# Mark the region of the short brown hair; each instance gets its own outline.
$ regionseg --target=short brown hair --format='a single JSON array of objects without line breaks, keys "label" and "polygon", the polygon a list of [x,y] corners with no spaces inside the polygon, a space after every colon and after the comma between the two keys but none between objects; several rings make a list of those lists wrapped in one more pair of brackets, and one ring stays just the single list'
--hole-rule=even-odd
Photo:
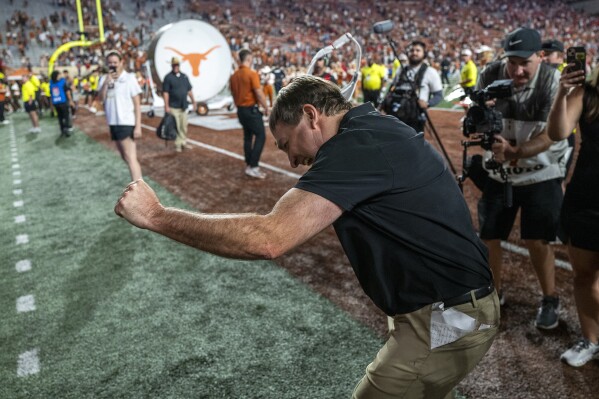
[{"label": "short brown hair", "polygon": [[122,60],[122,56],[120,52],[117,50],[110,50],[106,55],[105,59],[106,58],[107,59],[111,56],[116,56],[120,59],[118,60]]},{"label": "short brown hair", "polygon": [[238,55],[241,63],[243,63],[246,59],[247,57],[252,55],[252,53],[250,50],[246,49],[243,49],[239,51]]},{"label": "short brown hair", "polygon": [[352,106],[350,102],[344,98],[338,86],[321,78],[309,75],[304,75],[295,78],[285,87],[278,94],[277,99],[273,107],[269,120],[269,126],[272,132],[278,123],[283,123],[292,126],[298,125],[301,119],[303,112],[302,105],[311,104],[320,112],[328,116],[335,115],[343,111],[351,110]]}]

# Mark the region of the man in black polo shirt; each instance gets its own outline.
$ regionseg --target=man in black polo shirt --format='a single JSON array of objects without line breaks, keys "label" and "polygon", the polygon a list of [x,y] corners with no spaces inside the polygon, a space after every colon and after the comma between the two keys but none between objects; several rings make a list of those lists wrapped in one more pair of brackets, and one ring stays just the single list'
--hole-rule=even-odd
[{"label": "man in black polo shirt", "polygon": [[173,57],[171,61],[172,71],[165,76],[163,83],[163,96],[165,104],[165,112],[173,115],[176,121],[177,131],[177,137],[175,141],[175,148],[178,153],[185,149],[192,149],[186,142],[188,121],[187,118],[187,109],[189,104],[186,98],[190,97],[192,104],[192,109],[196,109],[195,101],[193,96],[192,87],[187,76],[180,72],[180,62],[177,57]]},{"label": "man in black polo shirt", "polygon": [[470,372],[491,346],[499,325],[499,303],[487,262],[487,251],[473,229],[468,208],[455,181],[440,155],[417,132],[393,117],[381,116],[370,103],[353,108],[335,85],[313,76],[303,76],[295,79],[281,91],[272,111],[270,126],[279,148],[287,153],[291,166],[311,165],[311,169],[277,203],[269,214],[228,214],[216,216],[163,207],[151,189],[141,179],[129,185],[115,207],[115,212],[140,228],[146,228],[196,248],[223,256],[248,259],[276,258],[306,241],[332,224],[362,287],[377,306],[394,319],[395,328],[354,392],[354,398],[443,398]]}]

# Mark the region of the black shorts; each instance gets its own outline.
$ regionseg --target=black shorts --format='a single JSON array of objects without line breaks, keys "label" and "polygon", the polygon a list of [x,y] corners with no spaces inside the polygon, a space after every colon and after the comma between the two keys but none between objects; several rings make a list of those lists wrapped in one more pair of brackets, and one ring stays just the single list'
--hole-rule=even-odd
[{"label": "black shorts", "polygon": [[29,102],[25,102],[24,105],[25,111],[28,112],[36,111],[37,110],[37,106],[35,101],[33,101],[30,105]]},{"label": "black shorts", "polygon": [[575,247],[593,251],[599,251],[599,204],[594,201],[589,201],[588,198],[577,198],[569,194],[567,188],[561,215],[561,229],[559,234],[560,238],[564,243],[568,243]]},{"label": "black shorts", "polygon": [[521,210],[521,239],[555,241],[559,223],[560,209],[562,205],[563,194],[561,186],[561,179],[554,179],[525,186],[512,186],[513,207],[509,208],[504,207],[504,185],[490,178],[484,187],[483,195],[478,204],[478,212],[480,231],[480,238],[489,240],[494,239],[507,240],[514,223],[518,210]]},{"label": "black shorts", "polygon": [[133,139],[134,126],[122,125],[110,125],[111,140],[116,141],[121,141],[127,138]]}]

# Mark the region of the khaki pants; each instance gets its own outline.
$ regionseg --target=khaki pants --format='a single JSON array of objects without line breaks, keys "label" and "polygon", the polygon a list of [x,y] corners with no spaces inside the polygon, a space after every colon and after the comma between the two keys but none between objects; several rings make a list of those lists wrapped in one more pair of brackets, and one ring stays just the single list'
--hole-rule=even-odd
[{"label": "khaki pants", "polygon": [[453,389],[476,365],[489,349],[498,331],[500,314],[498,297],[495,291],[486,297],[453,307],[477,320],[477,326],[482,323],[493,326],[491,328],[476,330],[451,343],[432,349],[430,344],[431,304],[409,314],[394,316],[394,329],[390,333],[389,339],[366,370],[366,374],[359,383],[353,393],[353,399],[392,399],[405,398],[440,399],[453,397]]},{"label": "khaki pants", "polygon": [[175,119],[177,128],[177,137],[175,141],[175,146],[179,148],[184,146],[186,142],[187,132],[187,124],[188,126],[187,117],[187,113],[185,109],[170,108],[170,112]]}]

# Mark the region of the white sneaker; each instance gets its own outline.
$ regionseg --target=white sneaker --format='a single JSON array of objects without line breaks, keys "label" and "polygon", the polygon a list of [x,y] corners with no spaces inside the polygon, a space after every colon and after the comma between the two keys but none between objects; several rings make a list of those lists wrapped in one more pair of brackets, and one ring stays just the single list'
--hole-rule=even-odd
[{"label": "white sneaker", "polygon": [[94,107],[89,107],[89,110],[90,112],[95,114],[97,111],[98,110]]},{"label": "white sneaker", "polygon": [[2,124],[6,124],[5,125],[10,123],[10,121],[6,119],[3,121],[2,120]]},{"label": "white sneaker", "polygon": [[595,356],[599,355],[599,344],[595,344],[584,338],[582,338],[577,342],[569,349],[562,354],[560,358],[571,366],[575,367],[579,367],[585,364]]},{"label": "white sneaker", "polygon": [[264,179],[266,178],[266,174],[260,171],[259,167],[248,167],[250,166],[246,167],[245,174],[251,177],[259,179]]},{"label": "white sneaker", "polygon": [[503,289],[500,289],[498,294],[500,306],[504,306],[506,301],[505,299],[505,295]]}]

